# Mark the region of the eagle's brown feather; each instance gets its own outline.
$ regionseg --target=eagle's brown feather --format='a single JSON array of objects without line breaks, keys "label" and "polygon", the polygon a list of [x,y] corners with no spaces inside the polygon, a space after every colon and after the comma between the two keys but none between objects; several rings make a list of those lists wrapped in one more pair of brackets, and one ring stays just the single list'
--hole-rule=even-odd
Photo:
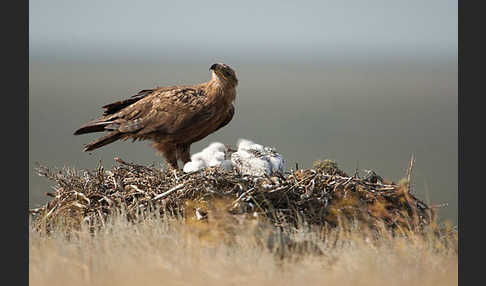
[{"label": "eagle's brown feather", "polygon": [[205,83],[191,86],[169,86],[143,90],[132,97],[103,106],[104,110],[103,116],[87,123],[75,131],[75,135],[94,132],[109,131],[110,133],[86,145],[84,151],[93,150],[120,139],[147,140],[155,141],[153,146],[162,153],[171,167],[177,168],[177,158],[185,163],[190,160],[189,148],[191,144],[204,138],[229,123],[234,116],[234,107],[232,103],[236,96],[235,88],[238,82],[235,73],[229,66],[222,64],[216,64],[211,67],[213,71],[211,80]]}]

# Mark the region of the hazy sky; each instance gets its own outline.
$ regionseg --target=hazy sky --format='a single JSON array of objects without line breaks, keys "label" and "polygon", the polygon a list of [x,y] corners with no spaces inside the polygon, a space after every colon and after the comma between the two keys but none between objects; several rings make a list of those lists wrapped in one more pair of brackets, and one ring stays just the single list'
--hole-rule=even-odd
[{"label": "hazy sky", "polygon": [[63,0],[30,0],[30,54],[33,59],[56,57],[60,59],[90,59],[105,58],[166,59],[181,58],[207,61],[207,57],[259,58],[302,58],[319,59],[331,57],[416,57],[457,58],[457,1],[445,0],[393,0],[285,1],[160,1],[152,0],[138,1],[118,0],[114,1],[88,0],[81,1]]}]

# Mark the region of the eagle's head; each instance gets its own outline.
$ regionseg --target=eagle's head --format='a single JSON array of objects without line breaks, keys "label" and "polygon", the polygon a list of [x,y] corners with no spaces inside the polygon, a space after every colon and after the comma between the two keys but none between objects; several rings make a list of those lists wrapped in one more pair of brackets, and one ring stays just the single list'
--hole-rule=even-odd
[{"label": "eagle's head", "polygon": [[224,84],[232,87],[236,87],[238,83],[238,79],[237,78],[234,70],[229,66],[225,64],[221,63],[216,63],[211,66],[209,70],[211,70],[213,79],[217,79],[223,83]]}]

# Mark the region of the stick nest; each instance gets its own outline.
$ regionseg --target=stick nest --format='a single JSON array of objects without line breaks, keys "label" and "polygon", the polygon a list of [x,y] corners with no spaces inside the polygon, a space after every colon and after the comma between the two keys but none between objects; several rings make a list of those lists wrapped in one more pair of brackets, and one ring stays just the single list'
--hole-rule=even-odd
[{"label": "stick nest", "polygon": [[166,170],[159,167],[137,165],[115,158],[119,164],[107,171],[100,165],[94,170],[78,170],[65,168],[61,170],[52,171],[44,166],[39,166],[37,170],[40,175],[56,182],[53,192],[45,193],[53,199],[39,208],[30,210],[35,229],[49,231],[60,222],[75,228],[85,221],[92,227],[103,227],[106,221],[113,214],[122,212],[128,220],[140,219],[145,214],[155,212],[159,215],[205,220],[215,205],[232,215],[263,219],[278,227],[297,228],[302,225],[329,227],[343,226],[344,222],[358,221],[373,227],[378,225],[385,226],[391,230],[404,229],[415,232],[430,224],[434,219],[435,213],[432,209],[413,195],[407,180],[399,184],[386,181],[372,171],[362,177],[357,173],[350,177],[338,168],[332,161],[321,161],[314,164],[314,168],[290,172],[285,176],[281,175],[257,177],[239,174],[236,170],[226,171],[218,167],[213,167],[189,174]]}]

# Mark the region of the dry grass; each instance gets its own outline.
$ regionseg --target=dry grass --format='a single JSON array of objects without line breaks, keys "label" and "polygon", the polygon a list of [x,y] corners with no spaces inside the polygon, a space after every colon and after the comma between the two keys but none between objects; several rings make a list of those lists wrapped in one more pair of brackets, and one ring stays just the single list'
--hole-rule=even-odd
[{"label": "dry grass", "polygon": [[457,233],[449,230],[438,236],[430,232],[424,235],[392,236],[384,228],[378,239],[357,226],[345,230],[336,228],[324,234],[310,229],[295,232],[289,235],[277,232],[273,226],[254,220],[243,220],[238,223],[229,220],[234,218],[220,213],[212,215],[205,221],[150,217],[134,223],[126,220],[122,214],[114,216],[106,222],[105,227],[92,232],[86,224],[77,232],[64,232],[61,225],[48,235],[36,231],[31,226],[29,248],[30,258],[29,271],[31,285],[257,285],[457,285],[458,273]]},{"label": "dry grass", "polygon": [[[53,200],[41,208],[31,211],[29,250],[30,260],[29,267],[30,285],[270,285],[458,285],[458,233],[449,225],[438,225],[432,209],[413,196],[408,184],[385,182],[374,173],[364,178],[350,177],[328,162],[316,165],[314,169],[296,171],[284,178],[248,178],[235,173],[222,173],[218,168],[183,176],[123,162],[121,166],[105,172],[101,167],[92,172],[62,171],[52,172],[42,167],[39,172],[57,182],[55,193],[49,193]],[[294,210],[291,214],[284,211],[290,208]],[[254,202],[256,208],[250,206],[249,202]]]}]

